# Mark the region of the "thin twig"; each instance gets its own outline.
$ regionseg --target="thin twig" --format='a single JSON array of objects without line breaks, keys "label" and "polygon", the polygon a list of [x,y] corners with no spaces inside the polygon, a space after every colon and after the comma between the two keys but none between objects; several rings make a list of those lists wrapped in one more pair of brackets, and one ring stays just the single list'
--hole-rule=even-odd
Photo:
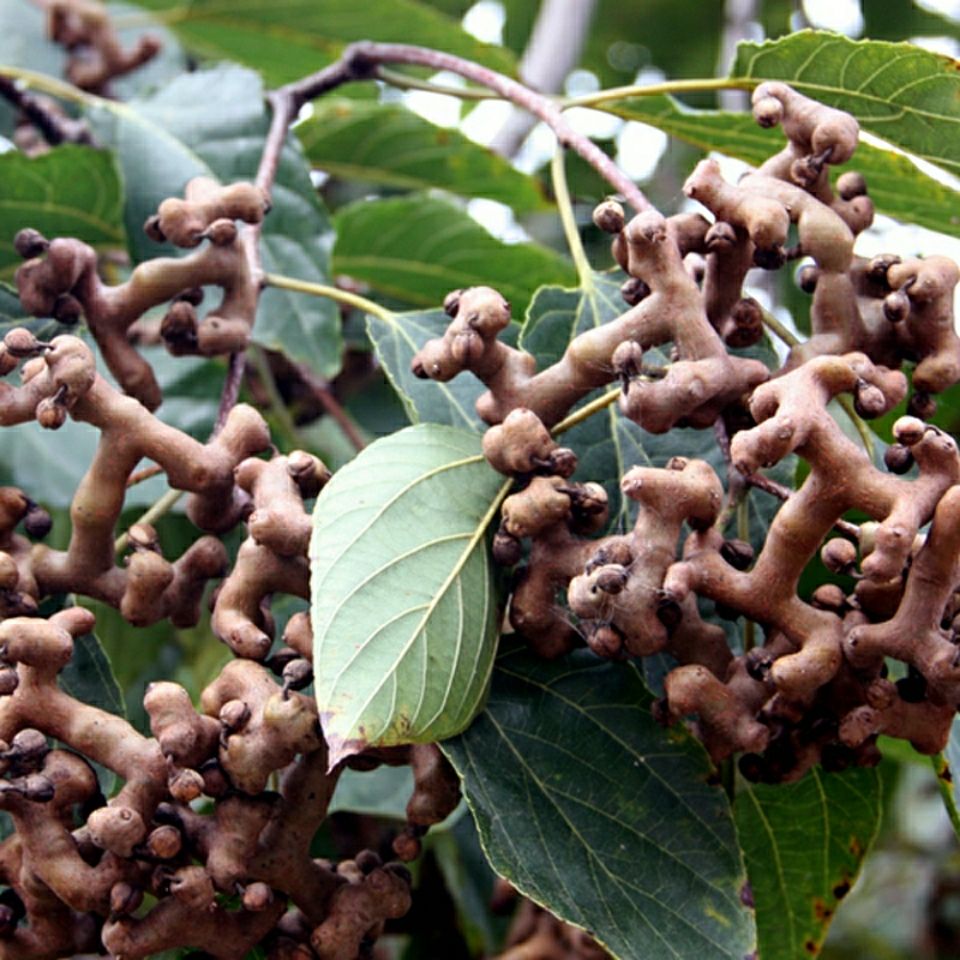
[{"label": "thin twig", "polygon": [[836,530],[854,541],[859,542],[861,533],[861,529],[859,525],[853,523],[839,518],[833,525]]},{"label": "thin twig", "polygon": [[[184,495],[184,491],[173,489],[169,489],[139,517],[136,523],[141,524],[152,524],[169,512]],[[122,554],[129,544],[129,533],[125,532],[115,540],[114,547],[115,554]]]},{"label": "thin twig", "polygon": [[562,102],[563,108],[578,107],[597,107],[603,109],[603,104],[614,101],[638,97],[731,90],[742,90],[749,91],[756,87],[760,81],[749,79],[719,78],[705,78],[701,79],[682,79],[654,84],[634,85],[606,89],[591,93],[565,98]]},{"label": "thin twig", "polygon": [[334,395],[328,383],[317,375],[305,364],[296,364],[295,368],[303,381],[309,387],[328,415],[332,417],[347,438],[357,451],[363,450],[367,444],[365,439],[353,421]]},{"label": "thin twig", "polygon": [[730,441],[726,425],[721,416],[714,421],[714,432],[717,443],[724,461],[728,468],[732,466],[732,461],[730,447]]},{"label": "thin twig", "polygon": [[[617,387],[608,391],[576,410],[551,428],[550,432],[552,436],[557,436],[573,428],[614,403],[623,395],[623,387]],[[661,380],[668,374],[669,367],[651,366],[642,365],[640,371],[640,378],[646,380]]]},{"label": "thin twig", "polygon": [[400,64],[425,67],[438,71],[446,70],[494,91],[506,99],[527,110],[551,128],[561,144],[575,151],[620,193],[638,211],[651,209],[651,204],[636,186],[598,146],[570,126],[556,102],[491,69],[448,53],[412,45],[369,42],[359,42],[348,47],[340,60],[311,76],[280,88],[269,97],[279,124],[284,117],[289,125],[303,104],[347,82],[376,78],[379,67],[385,64]]},{"label": "thin twig", "polygon": [[[263,192],[269,204],[280,163],[280,159],[290,124],[295,120],[303,102],[294,94],[287,92],[290,88],[286,87],[267,96],[272,112],[271,122],[264,144],[254,182]],[[220,433],[230,411],[237,401],[245,367],[245,357],[242,352],[231,354],[228,375],[222,394],[214,434]],[[241,237],[253,280],[260,292],[264,285],[260,242],[262,223],[245,225]],[[335,66],[319,73],[329,73],[338,84],[343,71]]]},{"label": "thin twig", "polygon": [[[378,79],[380,67],[386,64],[402,64],[450,71],[492,91],[529,111],[552,128],[561,145],[574,150],[589,163],[638,211],[650,209],[651,205],[644,195],[613,161],[588,138],[575,131],[564,118],[561,108],[552,100],[495,71],[451,54],[412,45],[362,42],[349,46],[340,60],[311,75],[270,92],[267,98],[273,114],[254,181],[270,199],[288,130],[306,103],[348,82]],[[261,288],[265,282],[259,246],[261,224],[251,224],[244,227],[241,238],[254,280]],[[313,378],[319,385],[317,397],[331,415],[336,418],[355,446],[364,441],[322,380]],[[237,396],[243,361],[231,356],[231,373],[236,375],[225,384],[217,423],[221,426]]]},{"label": "thin twig", "polygon": [[[744,480],[747,485],[763,491],[776,497],[782,501],[786,500],[796,492],[789,487],[779,483],[759,473],[754,473],[746,476]],[[833,525],[837,531],[854,540],[859,541],[861,531],[859,525],[852,523],[841,518],[836,520]]]},{"label": "thin twig", "polygon": [[230,354],[228,365],[228,372],[222,389],[216,421],[211,435],[211,439],[217,436],[223,428],[231,411],[238,401],[240,390],[245,369],[245,353],[242,351]]},{"label": "thin twig", "polygon": [[775,335],[788,346],[792,348],[798,346],[802,341],[775,317],[767,311],[763,310],[761,315],[763,324]]},{"label": "thin twig", "polygon": [[580,286],[588,290],[593,287],[593,271],[584,249],[577,224],[566,177],[565,162],[565,152],[562,146],[558,144],[555,151],[551,165],[551,175],[554,192],[568,248],[576,268]]},{"label": "thin twig", "polygon": [[251,363],[258,377],[265,392],[279,429],[286,437],[290,449],[296,449],[302,445],[295,423],[290,411],[284,401],[271,368],[267,350],[259,345],[255,345],[248,355]]},{"label": "thin twig", "polygon": [[[737,538],[745,542],[750,543],[750,523],[749,506],[746,499],[742,499],[738,505],[736,513],[737,525]],[[743,634],[743,652],[747,653],[754,648],[756,641],[755,621],[745,616]]]},{"label": "thin twig", "polygon": [[50,109],[39,99],[9,77],[0,76],[0,95],[23,114],[39,131],[50,146],[62,144],[77,144],[97,146],[86,123],[61,115]]},{"label": "thin twig", "polygon": [[550,431],[553,436],[562,434],[618,400],[622,393],[622,389],[618,387],[605,393],[577,410],[555,425]]},{"label": "thin twig", "polygon": [[[597,0],[542,0],[518,69],[518,74],[525,85],[547,94],[555,94],[561,90],[564,80],[579,62],[583,48],[590,34],[590,24],[597,6]],[[535,119],[524,111],[514,109],[490,142],[490,148],[505,157],[514,157],[535,124]]]},{"label": "thin twig", "polygon": [[473,86],[462,87],[444,84],[420,79],[409,74],[381,67],[376,70],[376,79],[400,89],[421,91],[473,101],[502,100],[501,96],[493,91]]},{"label": "thin twig", "polygon": [[393,314],[381,305],[358,294],[334,286],[319,284],[277,274],[267,273],[263,276],[263,285],[330,299],[343,305],[369,313],[388,321],[393,319]]},{"label": "thin twig", "polygon": [[[308,100],[349,80],[362,79],[356,73],[355,65],[342,60],[306,78],[269,93],[267,97],[272,113],[271,120],[254,181],[270,201],[289,127],[296,118],[301,108]],[[241,233],[241,239],[254,283],[260,291],[265,283],[260,250],[261,224],[246,224]],[[217,420],[217,432],[221,428],[232,406],[236,404],[243,373],[244,357],[233,354],[230,359],[230,374],[224,388]]]},{"label": "thin twig", "polygon": [[743,477],[745,483],[749,486],[761,490],[774,496],[783,501],[787,500],[794,492],[792,489],[769,478],[759,473],[752,473]]},{"label": "thin twig", "polygon": [[875,446],[871,429],[857,412],[852,397],[845,395],[841,395],[836,398],[838,403],[850,419],[872,464],[876,460]]},{"label": "thin twig", "polygon": [[719,416],[714,422],[713,426],[715,438],[726,468],[726,496],[724,506],[715,523],[717,530],[724,531],[734,515],[738,516],[748,489],[743,475],[734,465],[732,460],[730,440],[725,421]]},{"label": "thin twig", "polygon": [[158,464],[154,464],[131,474],[126,483],[127,488],[135,486],[155,476],[164,472],[164,468]]}]

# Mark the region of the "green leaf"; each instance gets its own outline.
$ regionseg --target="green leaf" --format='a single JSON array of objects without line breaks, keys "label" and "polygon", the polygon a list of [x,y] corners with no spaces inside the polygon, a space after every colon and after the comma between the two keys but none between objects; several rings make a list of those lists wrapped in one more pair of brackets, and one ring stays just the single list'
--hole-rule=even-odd
[{"label": "green leaf", "polygon": [[432,422],[481,431],[486,427],[475,412],[475,401],[487,389],[476,377],[464,372],[447,383],[415,377],[411,371],[411,363],[415,354],[428,340],[442,336],[450,322],[450,317],[442,310],[391,314],[380,316],[369,314],[367,318],[368,333],[382,367],[401,400],[411,423]]},{"label": "green leaf", "polygon": [[0,430],[0,479],[5,483],[14,484],[29,492],[30,497],[49,508],[67,508],[71,502],[78,484],[91,464],[98,442],[98,432],[88,424],[69,420],[54,434],[41,429],[34,421]]},{"label": "green leaf", "polygon": [[506,204],[519,212],[547,207],[537,180],[515,169],[502,157],[468,139],[460,131],[436,126],[403,106],[340,98],[327,98],[315,102],[312,116],[294,128],[311,163],[334,176],[408,190],[444,189],[464,196],[489,198]]},{"label": "green leaf", "polygon": [[496,640],[499,614],[497,590],[484,536],[509,483],[489,468],[480,451],[479,435],[434,424],[420,424],[374,442],[337,473],[316,501],[311,549],[315,689],[332,765],[366,747],[439,740],[461,731],[474,716],[486,691]]},{"label": "green leaf", "polygon": [[0,155],[0,180],[4,185],[0,201],[0,272],[9,277],[22,260],[13,247],[14,236],[23,227],[32,226],[49,237],[74,236],[98,248],[123,248],[126,242],[122,213],[122,190],[116,165],[110,152],[66,144],[37,157],[30,158],[18,152],[10,152]]},{"label": "green leaf", "polygon": [[475,824],[471,816],[461,816],[450,829],[431,829],[424,841],[424,852],[434,856],[457,912],[458,924],[473,957],[491,957],[497,954],[507,932],[508,918],[492,915],[490,900],[496,876],[488,864],[479,841]]},{"label": "green leaf", "polygon": [[536,288],[544,284],[574,284],[573,266],[557,252],[533,243],[505,244],[492,236],[460,208],[435,197],[420,195],[354,203],[340,210],[335,217],[334,271],[363,280],[379,292],[417,306],[437,307],[450,290],[477,285],[492,285],[512,303],[514,314],[521,317]]},{"label": "green leaf", "polygon": [[664,729],[650,716],[651,697],[633,666],[600,661],[584,650],[560,661],[544,662],[520,649],[499,657],[487,709],[463,735],[443,746],[462,777],[465,796],[478,824],[482,844],[494,869],[528,896],[566,920],[586,929],[621,960],[697,957],[741,959],[754,948],[753,918],[739,900],[746,878],[726,797],[721,788],[707,785],[711,767],[700,745],[680,728]]},{"label": "green leaf", "polygon": [[801,31],[776,41],[740,43],[730,77],[739,80],[782,80],[811,97],[853,114],[865,129],[918,156],[957,174],[960,170],[960,72],[957,61],[907,43],[864,40],[858,42],[832,33]]},{"label": "green leaf", "polygon": [[411,769],[408,765],[398,766],[382,765],[374,770],[362,772],[346,768],[340,776],[328,810],[329,814],[343,811],[370,816],[401,820],[406,820],[406,806],[415,788]]},{"label": "green leaf", "polygon": [[[751,115],[719,111],[692,110],[672,97],[656,96],[611,102],[602,108],[625,119],[644,122],[706,151],[717,151],[758,166],[782,148],[786,141],[780,128],[764,129],[758,126]],[[945,233],[960,237],[960,216],[956,212],[960,203],[960,194],[921,171],[908,157],[862,142],[849,164],[835,172],[835,176],[847,168],[861,172],[866,179],[870,196],[879,212]]]},{"label": "green leaf", "polygon": [[960,775],[960,718],[954,718],[947,744],[943,752],[931,758],[941,796],[950,821],[958,837],[960,837],[960,803],[958,803],[956,778]]},{"label": "green leaf", "polygon": [[[180,195],[189,178],[207,175],[228,182],[254,177],[269,124],[261,79],[253,72],[228,64],[219,68],[182,75],[154,95],[121,104],[105,104],[90,112],[97,136],[116,150],[128,187],[125,215],[133,258],[138,262],[174,250],[148,240],[141,227],[165,197]],[[260,246],[264,270],[318,283],[329,280],[330,225],[310,180],[309,169],[296,140],[290,136],[282,152],[270,212],[264,222]],[[253,334],[255,342],[309,364],[320,376],[331,377],[339,369],[342,344],[338,314],[332,301],[272,288],[263,291]]]},{"label": "green leaf", "polygon": [[261,71],[271,87],[306,76],[335,59],[346,43],[359,40],[408,43],[413,42],[471,59],[505,72],[513,72],[514,60],[506,50],[480,42],[465,32],[456,20],[415,0],[391,0],[387,11],[380,0],[285,0],[281,3],[264,4],[258,0],[197,0],[185,5],[179,0],[143,0],[143,5],[155,11],[168,11],[161,19],[170,24],[186,44],[208,58],[236,60]]},{"label": "green leaf", "polygon": [[144,347],[141,352],[151,365],[163,392],[163,403],[158,414],[164,422],[203,442],[209,439],[217,416],[223,379],[225,371],[223,362],[199,357],[174,357],[161,347]]},{"label": "green leaf", "polygon": [[91,633],[74,640],[72,658],[59,674],[58,681],[62,690],[77,700],[121,717],[125,716],[124,698],[107,656],[97,637]]},{"label": "green leaf", "polygon": [[851,887],[879,830],[882,810],[882,782],[876,769],[858,769],[839,774],[827,774],[815,766],[803,779],[795,783],[772,785],[745,785],[736,793],[735,816],[756,910],[760,957],[764,960],[793,960],[818,953],[839,903]]},{"label": "green leaf", "polygon": [[926,9],[914,0],[885,0],[882,4],[866,3],[862,4],[863,26],[862,35],[873,39],[900,40],[905,37],[915,38],[922,36],[947,37],[960,38],[960,24],[954,19],[932,10]]},{"label": "green leaf", "polygon": [[473,6],[473,0],[421,0],[427,5],[442,11],[447,14],[455,17],[459,19]]}]

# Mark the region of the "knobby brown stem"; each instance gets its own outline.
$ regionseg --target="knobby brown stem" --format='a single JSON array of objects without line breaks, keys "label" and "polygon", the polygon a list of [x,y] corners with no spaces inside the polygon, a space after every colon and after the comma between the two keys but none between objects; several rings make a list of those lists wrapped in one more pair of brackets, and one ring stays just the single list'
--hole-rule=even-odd
[{"label": "knobby brown stem", "polygon": [[[358,65],[346,58],[303,80],[288,85],[268,94],[267,98],[272,111],[272,118],[254,181],[270,201],[288,129],[297,116],[301,107],[310,99],[349,80],[365,79],[357,73]],[[219,432],[230,411],[237,401],[245,367],[244,355],[235,353],[230,356],[229,373],[223,389],[214,435]],[[260,291],[265,283],[259,246],[262,223],[244,225],[241,236],[253,280]],[[353,425],[327,389],[317,389],[317,395],[357,449],[362,449],[364,443]]]}]

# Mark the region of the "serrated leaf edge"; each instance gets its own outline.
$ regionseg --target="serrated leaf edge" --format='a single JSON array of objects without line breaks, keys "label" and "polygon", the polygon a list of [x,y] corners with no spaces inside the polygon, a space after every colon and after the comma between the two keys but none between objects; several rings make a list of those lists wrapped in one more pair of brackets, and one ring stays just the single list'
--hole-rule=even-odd
[{"label": "serrated leaf edge", "polygon": [[[525,885],[523,881],[514,873],[500,869],[495,863],[492,857],[483,832],[480,828],[475,799],[470,791],[463,789],[463,798],[476,824],[478,841],[492,871],[507,881],[522,895],[544,909],[552,913],[556,913],[556,906],[549,904],[541,897]],[[574,927],[583,931],[595,940],[605,949],[609,952],[613,960],[623,960],[602,937],[597,931],[589,929],[582,924],[567,917],[562,917],[563,921]],[[465,778],[465,772],[457,763],[453,752],[445,748],[441,741],[438,746],[453,767],[462,784]],[[736,853],[743,879],[747,878],[746,866],[742,850],[738,842]],[[702,823],[712,835],[717,836],[707,823],[693,811],[696,820]],[[639,682],[646,688],[642,675],[631,664],[631,669],[635,670]],[[518,753],[501,732],[501,737],[508,745],[513,753]],[[526,682],[532,682],[528,678],[518,674],[510,674]],[[729,805],[731,821],[733,822],[733,807]],[[671,946],[667,943],[668,950],[678,956]],[[508,832],[504,830],[504,835],[509,842],[510,837]],[[571,701],[567,701],[576,708],[581,709],[578,705]],[[544,687],[553,695],[557,695],[552,689]],[[697,930],[697,934],[707,939],[701,932]],[[755,945],[756,941],[756,926],[754,926]],[[500,731],[500,725],[493,721],[495,725]],[[475,782],[481,783],[480,779],[475,777]],[[728,953],[724,953],[725,957],[733,957]],[[679,914],[675,914],[679,919],[684,920]],[[682,921],[689,926],[689,921]]]}]

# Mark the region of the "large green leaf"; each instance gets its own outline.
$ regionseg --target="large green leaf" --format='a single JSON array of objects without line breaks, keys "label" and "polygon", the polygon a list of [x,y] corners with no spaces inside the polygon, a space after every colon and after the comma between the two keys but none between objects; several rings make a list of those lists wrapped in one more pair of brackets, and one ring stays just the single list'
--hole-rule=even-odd
[{"label": "large green leaf", "polygon": [[315,689],[332,765],[370,745],[428,742],[454,735],[468,724],[478,709],[487,686],[497,635],[499,603],[485,535],[507,485],[483,460],[478,434],[435,424],[419,424],[377,441],[335,474],[316,502],[311,549]]},{"label": "large green leaf", "polygon": [[41,429],[35,422],[3,428],[0,432],[0,481],[22,487],[35,500],[50,508],[65,508],[69,506],[78,484],[91,464],[98,441],[98,432],[88,424],[68,420],[55,434]]},{"label": "large green leaf", "polygon": [[522,212],[543,207],[546,203],[537,180],[513,168],[505,159],[470,140],[457,130],[438,127],[403,106],[340,98],[328,98],[315,102],[312,117],[294,128],[312,164],[335,176],[410,190],[438,188],[466,196],[492,198]]},{"label": "large green leaf", "polygon": [[[165,197],[180,195],[188,179],[204,174],[228,182],[254,177],[269,123],[260,77],[248,70],[230,65],[183,75],[151,97],[136,99],[124,105],[100,105],[91,114],[98,137],[115,148],[128,187],[125,215],[134,259],[139,261],[172,251],[148,240],[141,228]],[[309,168],[294,137],[290,137],[281,155],[271,210],[264,223],[260,245],[264,270],[318,283],[329,279],[330,224],[310,181]],[[263,291],[254,332],[255,342],[307,363],[322,376],[331,376],[339,369],[341,342],[338,314],[330,301],[273,288]]]},{"label": "large green leaf", "polygon": [[450,317],[442,310],[390,314],[381,316],[369,314],[367,318],[367,330],[383,369],[401,400],[411,423],[432,422],[477,430],[485,428],[475,410],[475,401],[487,389],[474,375],[464,372],[447,383],[415,377],[411,371],[411,363],[414,356],[428,340],[442,336],[450,322]]},{"label": "large green leaf", "polygon": [[33,227],[49,237],[75,236],[98,248],[122,248],[125,244],[122,210],[123,194],[116,165],[110,152],[65,144],[33,159],[15,151],[0,155],[0,182],[4,183],[0,197],[0,273],[10,276],[22,260],[13,247],[13,237],[23,227]]},{"label": "large green leaf", "polygon": [[960,70],[955,60],[906,43],[863,40],[858,42],[835,34],[804,30],[775,41],[739,44],[731,73],[732,78],[754,81],[783,80],[801,92],[854,115],[865,129],[908,151],[955,173],[960,172]]},{"label": "large green leaf", "polygon": [[284,0],[278,3],[264,3],[260,0],[197,0],[184,6],[179,0],[142,0],[143,6],[159,12],[158,16],[175,30],[186,44],[210,59],[231,59],[260,70],[271,85],[278,85],[312,73],[335,58],[346,43],[359,40],[408,43],[413,42],[462,56],[511,73],[515,61],[506,50],[482,43],[463,31],[457,20],[415,0],[391,0],[387,10],[381,0]]},{"label": "large green leaf", "polygon": [[435,197],[416,195],[405,197],[353,203],[337,213],[335,221],[337,235],[334,250],[334,270],[362,280],[380,292],[416,306],[438,307],[450,290],[476,285],[492,285],[512,303],[515,316],[521,316],[536,289],[543,284],[573,284],[573,266],[557,252],[533,243],[507,244],[494,238],[462,209]]},{"label": "large green leaf", "polygon": [[[760,128],[750,115],[719,111],[692,110],[672,97],[658,96],[632,98],[603,105],[605,109],[625,119],[643,122],[707,151],[718,151],[758,166],[784,146],[785,139],[781,130]],[[847,166],[862,173],[866,179],[870,195],[879,211],[893,217],[960,237],[960,218],[957,214],[960,197],[957,192],[926,174],[905,156],[861,142],[854,158]]]},{"label": "large green leaf", "polygon": [[737,827],[746,862],[757,917],[759,956],[766,960],[793,960],[818,953],[839,903],[851,887],[879,830],[882,810],[882,782],[876,769],[860,769],[830,775],[815,767],[797,783],[773,785],[744,785],[737,795],[735,809]]},{"label": "large green leaf", "polygon": [[698,957],[741,959],[754,948],[753,917],[740,901],[746,878],[736,841],[730,808],[722,789],[708,784],[710,765],[700,745],[679,728],[665,730],[650,716],[651,697],[633,666],[599,661],[585,650],[561,661],[545,662],[516,649],[498,659],[487,709],[464,734],[443,746],[459,772],[490,863],[519,890],[563,918],[587,929],[620,960]]}]

